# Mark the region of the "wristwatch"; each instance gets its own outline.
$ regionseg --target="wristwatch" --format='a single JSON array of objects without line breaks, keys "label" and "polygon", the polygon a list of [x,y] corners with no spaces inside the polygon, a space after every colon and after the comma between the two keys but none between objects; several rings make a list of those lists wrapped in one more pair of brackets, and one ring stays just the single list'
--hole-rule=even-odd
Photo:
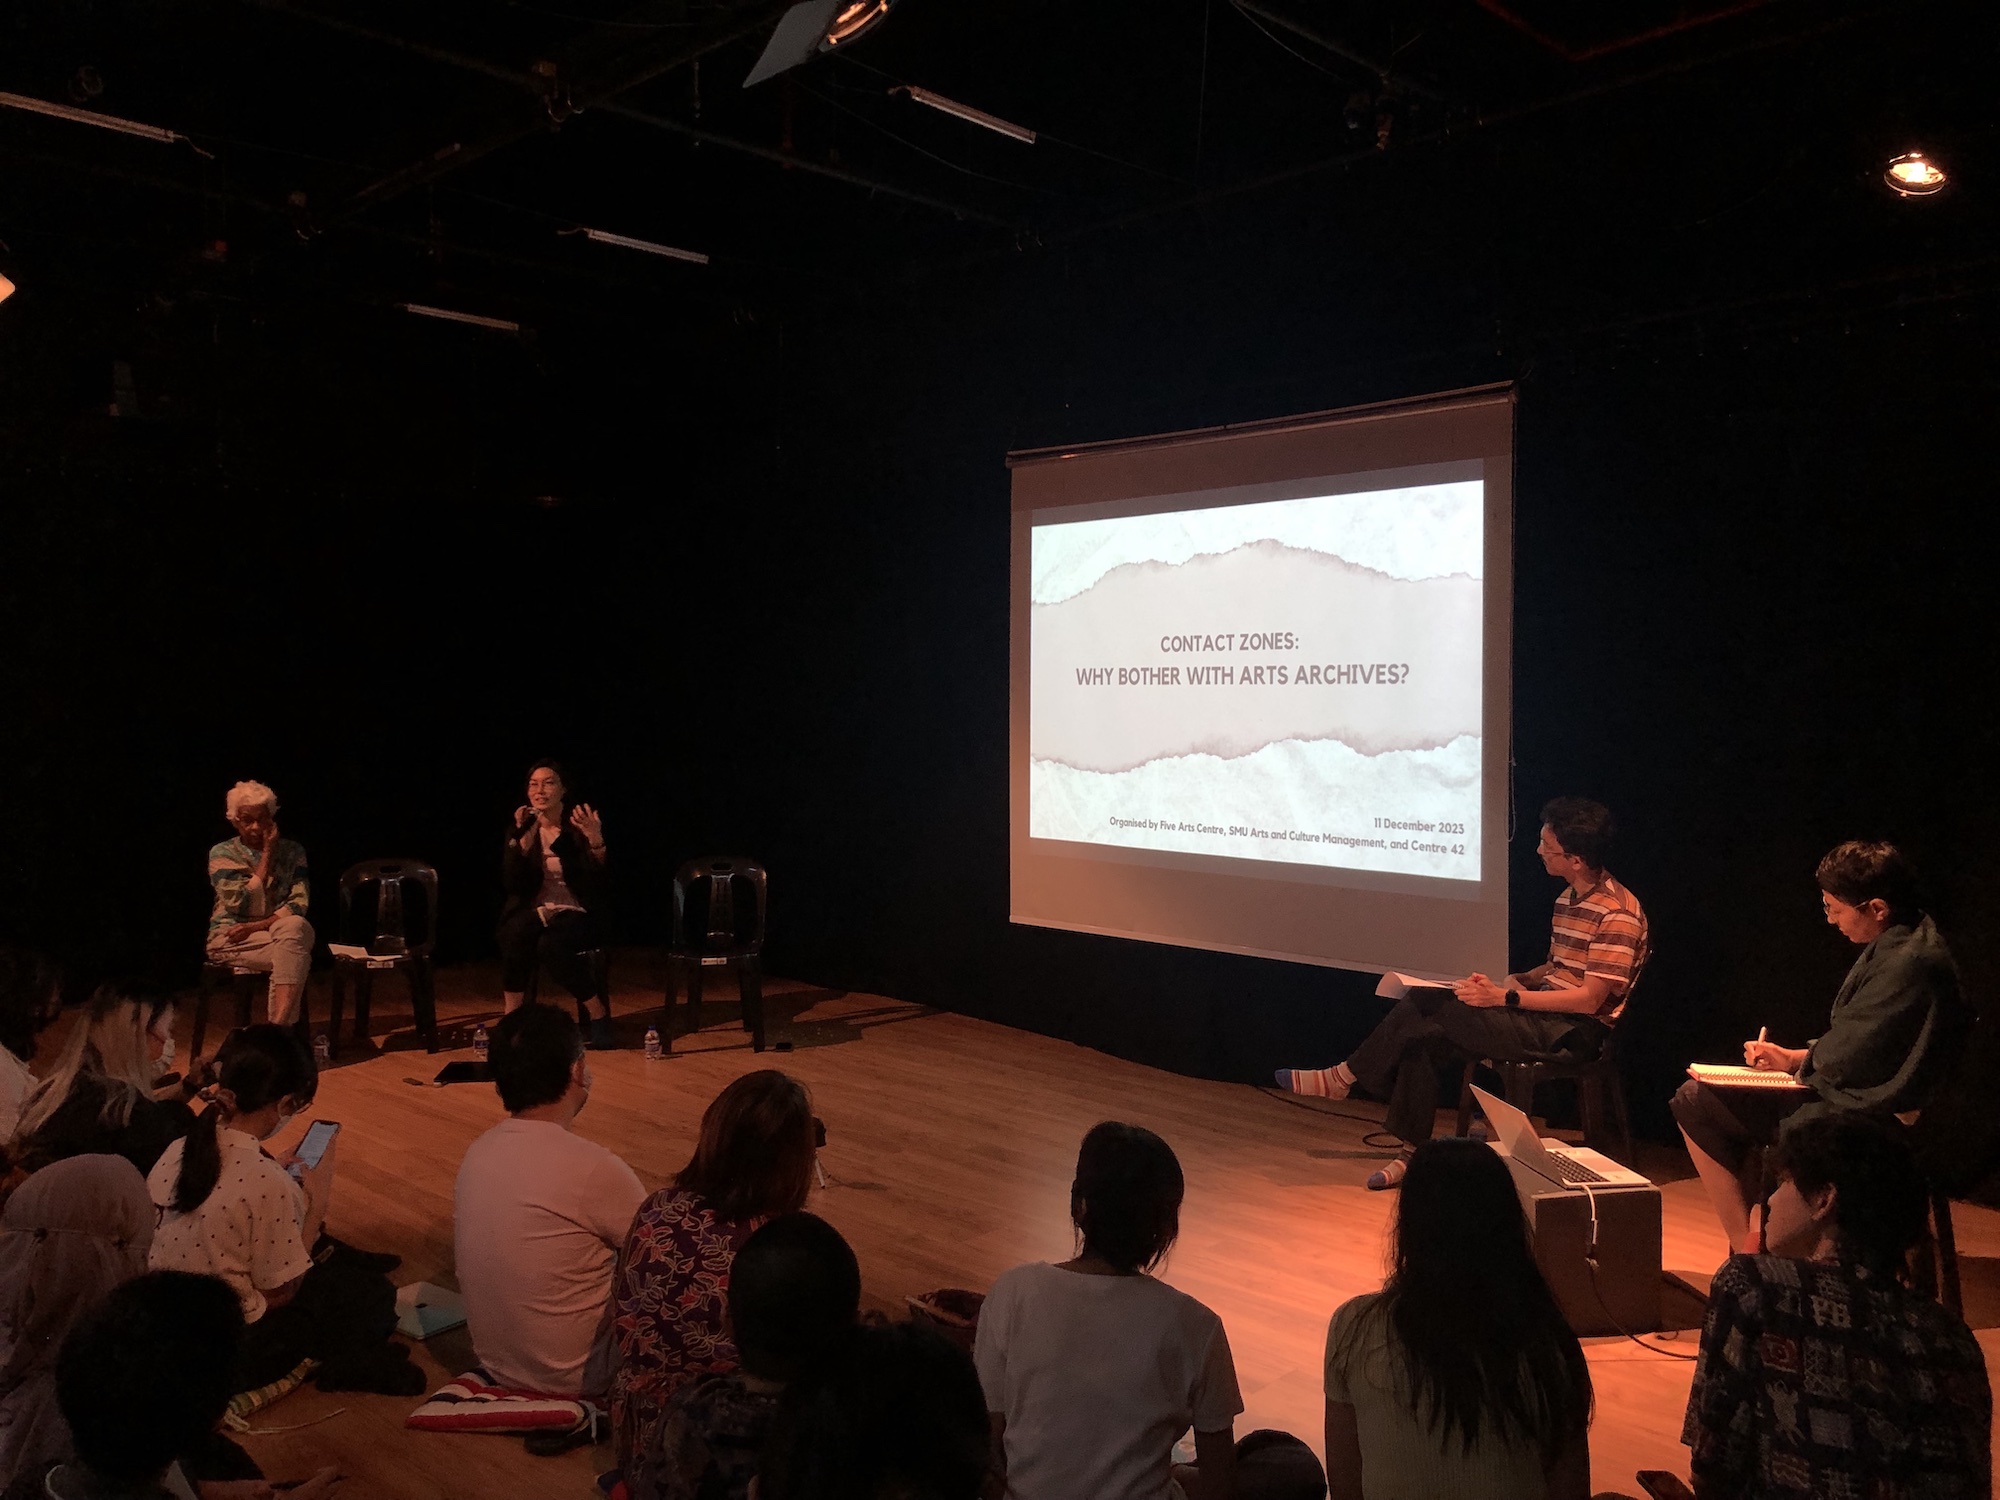
[{"label": "wristwatch", "polygon": [[1509,988],[1504,992],[1504,1004],[1511,1008],[1519,1008],[1521,1004],[1521,995],[1519,989]]}]

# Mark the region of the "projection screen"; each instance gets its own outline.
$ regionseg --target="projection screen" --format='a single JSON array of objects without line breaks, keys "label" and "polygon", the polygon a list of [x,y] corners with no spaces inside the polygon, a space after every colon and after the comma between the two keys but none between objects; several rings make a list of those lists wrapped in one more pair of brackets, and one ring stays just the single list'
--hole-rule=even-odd
[{"label": "projection screen", "polygon": [[1498,386],[1262,423],[1012,455],[1010,908],[1016,922],[1343,967],[1438,976],[1505,972],[1510,720],[1513,390]]}]

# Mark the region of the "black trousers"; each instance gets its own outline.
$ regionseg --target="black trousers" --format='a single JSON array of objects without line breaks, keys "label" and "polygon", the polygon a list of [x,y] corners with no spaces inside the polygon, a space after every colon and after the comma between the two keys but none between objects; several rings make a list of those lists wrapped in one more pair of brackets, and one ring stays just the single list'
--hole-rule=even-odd
[{"label": "black trousers", "polygon": [[1749,1202],[1763,1202],[1771,1185],[1766,1179],[1765,1152],[1774,1144],[1785,1121],[1802,1111],[1825,1109],[1817,1094],[1809,1091],[1769,1090],[1750,1088],[1718,1089],[1690,1078],[1676,1091],[1669,1104],[1676,1122],[1696,1147],[1735,1174]]},{"label": "black trousers", "polygon": [[502,920],[498,934],[503,966],[503,990],[513,994],[526,991],[539,963],[580,1003],[596,996],[590,966],[581,953],[601,947],[596,920],[586,911],[563,911],[554,913],[545,925],[535,907],[520,909]]},{"label": "black trousers", "polygon": [[1369,1094],[1389,1100],[1385,1128],[1409,1144],[1418,1144],[1432,1137],[1439,1100],[1438,1065],[1488,1058],[1496,1061],[1523,1060],[1534,1055],[1565,1050],[1585,1059],[1596,1054],[1609,1030],[1591,1016],[1503,1007],[1473,1007],[1440,989],[1414,991],[1400,1001],[1346,1061],[1349,1068]]},{"label": "black trousers", "polygon": [[374,1356],[389,1340],[396,1324],[395,1290],[384,1274],[355,1264],[339,1253],[313,1266],[302,1279],[294,1298],[284,1306],[270,1309],[246,1329],[240,1355],[239,1389],[252,1390],[281,1378],[308,1357],[317,1360],[337,1377]]}]

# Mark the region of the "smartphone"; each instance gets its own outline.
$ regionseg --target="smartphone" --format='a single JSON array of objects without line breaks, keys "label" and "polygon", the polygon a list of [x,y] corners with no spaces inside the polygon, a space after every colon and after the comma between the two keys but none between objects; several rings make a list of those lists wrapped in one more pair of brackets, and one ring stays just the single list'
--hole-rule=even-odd
[{"label": "smartphone", "polygon": [[306,1167],[314,1168],[319,1165],[330,1143],[341,1128],[339,1121],[317,1120],[308,1129],[295,1153],[296,1159]]}]

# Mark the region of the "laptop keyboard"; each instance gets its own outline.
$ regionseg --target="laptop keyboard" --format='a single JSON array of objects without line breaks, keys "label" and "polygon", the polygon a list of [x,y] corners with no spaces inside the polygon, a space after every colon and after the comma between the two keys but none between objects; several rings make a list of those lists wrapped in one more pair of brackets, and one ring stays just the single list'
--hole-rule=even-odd
[{"label": "laptop keyboard", "polygon": [[1601,1174],[1564,1154],[1548,1151],[1545,1158],[1558,1181],[1568,1184],[1587,1183],[1604,1183],[1610,1181]]}]

